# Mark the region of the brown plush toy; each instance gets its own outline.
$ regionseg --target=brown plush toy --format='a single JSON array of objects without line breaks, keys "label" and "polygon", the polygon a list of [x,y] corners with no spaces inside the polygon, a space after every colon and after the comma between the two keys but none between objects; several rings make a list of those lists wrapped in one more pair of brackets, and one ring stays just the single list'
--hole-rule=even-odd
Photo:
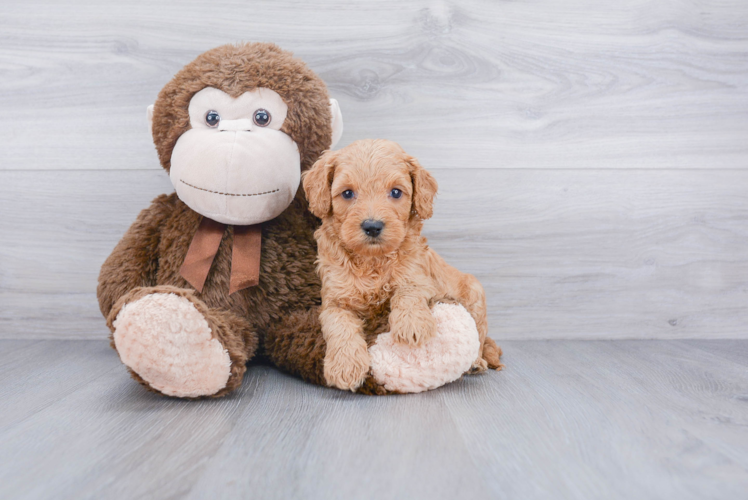
[{"label": "brown plush toy", "polygon": [[240,386],[247,362],[259,352],[266,341],[274,347],[266,353],[278,365],[320,384],[324,342],[303,333],[305,324],[314,323],[320,301],[320,283],[314,268],[316,249],[313,233],[320,222],[307,210],[308,204],[299,185],[301,172],[309,168],[342,134],[342,120],[336,101],[329,99],[325,85],[304,63],[272,44],[225,45],[204,53],[180,71],[163,89],[148,113],[161,166],[168,172],[177,192],[157,197],[138,217],[101,268],[98,289],[99,306],[112,332],[111,343],[136,380],[153,391],[177,397],[221,396]]}]

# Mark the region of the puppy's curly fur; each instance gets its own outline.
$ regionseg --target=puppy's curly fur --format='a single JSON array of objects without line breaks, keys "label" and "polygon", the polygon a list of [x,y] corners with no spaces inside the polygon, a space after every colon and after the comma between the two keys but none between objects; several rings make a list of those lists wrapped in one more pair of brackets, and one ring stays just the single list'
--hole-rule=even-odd
[{"label": "puppy's curly fur", "polygon": [[434,178],[396,143],[384,140],[361,140],[338,151],[327,151],[302,178],[311,211],[323,221],[315,235],[318,245],[317,269],[322,281],[322,305],[319,318],[326,347],[324,362],[324,377],[328,385],[355,391],[367,380],[370,363],[367,345],[372,329],[381,330],[378,320],[384,311],[389,311],[389,329],[398,341],[417,346],[429,340],[435,333],[436,325],[429,306],[436,301],[455,301],[461,303],[474,318],[480,337],[481,349],[471,371],[480,372],[489,368],[500,368],[500,350],[487,334],[485,291],[477,279],[450,266],[435,252],[429,248],[421,232],[423,221],[431,217],[437,184]]}]

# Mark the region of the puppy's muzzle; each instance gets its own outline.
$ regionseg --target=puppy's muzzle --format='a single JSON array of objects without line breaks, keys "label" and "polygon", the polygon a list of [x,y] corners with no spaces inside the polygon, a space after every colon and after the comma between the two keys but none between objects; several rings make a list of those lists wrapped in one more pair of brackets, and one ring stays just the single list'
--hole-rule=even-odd
[{"label": "puppy's muzzle", "polygon": [[384,222],[376,220],[368,219],[362,222],[361,227],[364,233],[368,236],[374,238],[378,238],[384,227]]}]

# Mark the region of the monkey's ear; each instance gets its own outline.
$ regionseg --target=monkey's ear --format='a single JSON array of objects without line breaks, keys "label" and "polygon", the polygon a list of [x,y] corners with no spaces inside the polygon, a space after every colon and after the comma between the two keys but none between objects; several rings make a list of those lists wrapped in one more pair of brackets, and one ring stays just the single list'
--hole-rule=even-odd
[{"label": "monkey's ear", "polygon": [[420,164],[417,159],[411,156],[406,156],[406,163],[408,163],[413,187],[412,207],[421,220],[425,220],[430,218],[433,214],[433,201],[438,188],[438,184],[432,175],[425,169]]},{"label": "monkey's ear", "polygon": [[154,105],[152,104],[147,107],[146,117],[148,122],[149,130],[152,134],[153,119]]},{"label": "monkey's ear", "polygon": [[332,117],[332,142],[329,149],[333,149],[341,138],[343,131],[343,120],[341,111],[337,99],[330,99],[330,109]]},{"label": "monkey's ear", "polygon": [[310,211],[316,216],[322,219],[330,215],[332,209],[331,188],[337,157],[337,153],[333,151],[326,151],[314,165],[307,171],[302,173],[303,187],[307,197]]}]

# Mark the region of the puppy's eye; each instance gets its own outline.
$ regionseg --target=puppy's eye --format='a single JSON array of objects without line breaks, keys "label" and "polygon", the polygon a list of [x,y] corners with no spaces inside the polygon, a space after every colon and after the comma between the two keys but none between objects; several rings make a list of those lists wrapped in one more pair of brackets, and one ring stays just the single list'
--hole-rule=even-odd
[{"label": "puppy's eye", "polygon": [[271,121],[271,117],[270,113],[266,110],[261,108],[255,111],[253,118],[255,124],[261,127],[266,127]]},{"label": "puppy's eye", "polygon": [[402,195],[402,191],[399,189],[395,188],[391,190],[390,195],[391,196],[396,199],[400,198]]},{"label": "puppy's eye", "polygon": [[354,195],[354,193],[353,191],[349,189],[342,192],[341,194],[344,199],[352,199]]},{"label": "puppy's eye", "polygon": [[207,125],[212,128],[213,128],[217,127],[221,119],[220,115],[215,111],[211,110],[206,113],[206,115],[205,120]]}]

